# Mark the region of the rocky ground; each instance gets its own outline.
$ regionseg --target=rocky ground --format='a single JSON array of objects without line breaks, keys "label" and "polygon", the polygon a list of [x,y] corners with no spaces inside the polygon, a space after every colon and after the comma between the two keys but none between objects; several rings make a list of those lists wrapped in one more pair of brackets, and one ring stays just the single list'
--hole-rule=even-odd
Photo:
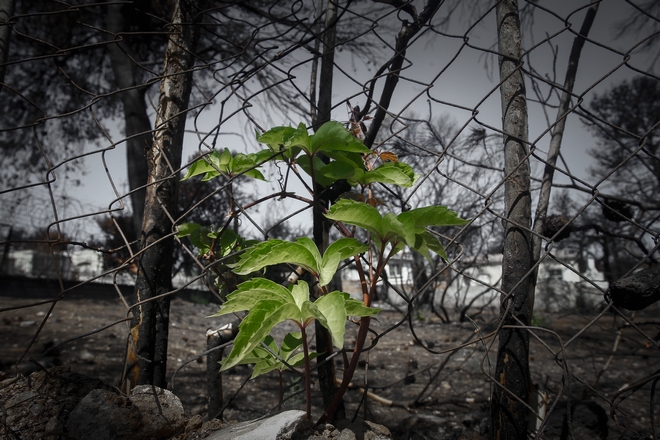
[{"label": "rocky ground", "polygon": [[[395,439],[477,439],[486,436],[488,403],[493,386],[488,377],[493,368],[492,339],[444,352],[480,334],[486,335],[496,328],[491,319],[478,319],[473,322],[445,324],[428,314],[400,323],[401,314],[385,310],[372,324],[373,334],[382,334],[375,346],[363,355],[364,360],[346,397],[346,408],[348,417],[371,420],[388,428]],[[92,332],[127,317],[120,301],[112,298],[61,300],[49,314],[50,302],[16,309],[39,300],[0,296],[0,381],[0,402],[9,416],[3,415],[6,431],[10,415],[21,411],[20,424],[11,426],[12,434],[0,432],[8,438],[42,438],[46,430],[60,435],[65,432],[69,415],[91,387],[113,390],[121,378],[127,330],[126,322],[122,322],[97,333]],[[649,409],[651,384],[636,384],[656,371],[660,354],[652,341],[645,341],[634,329],[624,328],[615,355],[608,364],[618,329],[624,322],[609,315],[591,323],[593,316],[548,314],[539,316],[537,324],[549,330],[536,332],[540,340],[532,339],[530,357],[534,382],[547,388],[551,402],[570,385],[574,402],[572,406],[574,432],[587,432],[587,438],[640,438],[651,435]],[[177,299],[172,301],[168,387],[181,401],[186,419],[178,438],[201,438],[220,427],[220,421],[206,422],[206,357],[201,355],[206,347],[206,330],[226,323],[218,318],[205,318],[218,310],[216,305]],[[239,366],[223,376],[224,402],[231,401],[223,414],[224,421],[239,421],[255,419],[278,406],[279,377],[275,372],[246,383],[251,373],[249,367]],[[285,409],[304,409],[303,395],[294,374],[288,373],[282,378],[287,391]],[[566,403],[561,398],[544,438],[560,438],[565,425]],[[567,345],[563,357],[571,374],[582,381],[562,381],[562,369],[549,349],[558,353],[561,341]],[[39,376],[18,379],[12,365],[22,358],[18,365],[23,376],[35,371]],[[320,415],[322,411],[320,397],[314,396],[313,414]],[[373,398],[363,399],[361,388],[367,383]],[[349,323],[347,342],[355,334],[356,326]],[[45,324],[29,350],[25,351],[45,319]],[[338,356],[337,368],[340,372],[344,364]],[[280,334],[291,330],[284,326],[277,329]],[[42,371],[53,366],[62,366],[56,370]],[[71,375],[65,380],[58,379],[62,374]],[[635,392],[616,394],[628,388]]]}]

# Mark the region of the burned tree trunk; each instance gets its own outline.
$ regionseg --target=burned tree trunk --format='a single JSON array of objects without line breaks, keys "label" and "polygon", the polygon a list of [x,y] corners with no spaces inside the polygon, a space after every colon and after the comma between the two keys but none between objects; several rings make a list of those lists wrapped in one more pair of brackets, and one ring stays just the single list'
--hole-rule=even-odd
[{"label": "burned tree trunk", "polygon": [[[315,130],[331,118],[335,46],[336,42],[336,26],[338,18],[338,3],[334,0],[329,0],[327,5],[323,38],[323,53],[321,60],[318,107],[313,114],[313,125]],[[334,363],[329,357],[334,351],[331,337],[327,329],[315,320],[315,330],[317,349],[321,354],[317,359],[319,384],[325,408],[331,403],[337,391]],[[314,241],[322,254],[328,246],[331,223],[323,214],[324,209],[328,209],[331,197],[323,196],[329,192],[321,184],[315,183],[315,204],[313,212],[313,235]],[[342,400],[333,416],[337,420],[345,419],[345,408]],[[339,277],[335,275],[330,286],[334,290],[341,290],[341,285],[337,286],[341,281]],[[327,161],[326,157],[321,158]]]},{"label": "burned tree trunk", "polygon": [[529,392],[529,333],[521,327],[530,324],[531,313],[529,301],[530,273],[532,265],[532,255],[530,231],[531,223],[531,206],[528,140],[528,120],[525,85],[522,70],[520,24],[517,0],[503,0],[496,6],[500,75],[501,83],[500,88],[503,124],[505,165],[505,237],[502,266],[503,273],[500,318],[505,326],[518,326],[519,328],[504,328],[500,331],[495,377],[497,381],[491,404],[491,436],[495,439],[526,439],[528,409],[526,404]]},{"label": "burned tree trunk", "polygon": [[139,239],[139,232],[142,226],[146,193],[144,186],[147,182],[148,168],[145,153],[151,143],[151,126],[144,97],[147,87],[139,87],[137,75],[139,68],[135,61],[135,57],[127,43],[123,41],[122,32],[128,31],[126,15],[132,11],[126,11],[129,5],[109,5],[106,20],[108,31],[114,34],[119,42],[107,46],[117,87],[122,91],[119,95],[121,100],[124,114],[126,145],[126,153],[129,187],[131,191],[130,195],[135,236],[128,237],[130,241]]},{"label": "burned tree trunk", "polygon": [[138,275],[135,288],[136,303],[133,309],[133,317],[123,386],[129,389],[139,384],[151,384],[165,388],[165,384],[170,299],[167,293],[172,290],[171,277],[173,258],[173,228],[172,219],[176,217],[177,204],[178,172],[181,162],[182,147],[187,110],[192,81],[193,56],[198,34],[198,19],[201,1],[177,1],[173,16],[171,32],[166,51],[153,142],[147,152],[147,160],[149,168]]},{"label": "burned tree trunk", "polygon": [[6,68],[6,64],[8,54],[10,37],[12,28],[10,20],[13,15],[15,4],[15,0],[0,0],[0,83],[4,83],[4,79]]}]

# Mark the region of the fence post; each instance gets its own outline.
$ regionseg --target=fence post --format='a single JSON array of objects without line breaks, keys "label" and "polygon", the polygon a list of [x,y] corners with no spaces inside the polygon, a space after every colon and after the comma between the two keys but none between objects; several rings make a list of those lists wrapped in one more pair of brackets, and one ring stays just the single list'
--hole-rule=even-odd
[{"label": "fence post", "polygon": [[166,294],[172,290],[171,278],[173,255],[172,221],[176,217],[179,175],[177,171],[181,164],[182,147],[189,97],[191,89],[195,47],[198,35],[197,17],[203,1],[182,0],[177,2],[173,15],[172,25],[164,60],[163,79],[161,83],[153,143],[147,151],[147,159],[149,170],[142,235],[141,252],[138,263],[139,268],[135,289],[136,303],[132,309],[133,313],[123,384],[126,390],[140,384],[151,384],[161,387],[165,387],[170,297]]}]

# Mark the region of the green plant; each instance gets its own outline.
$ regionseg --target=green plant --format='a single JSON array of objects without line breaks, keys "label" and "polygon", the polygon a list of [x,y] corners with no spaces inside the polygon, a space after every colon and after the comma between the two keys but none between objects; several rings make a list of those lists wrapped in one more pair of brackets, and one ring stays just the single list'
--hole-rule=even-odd
[{"label": "green plant", "polygon": [[[240,241],[226,226],[215,232],[186,223],[179,228],[179,237],[187,236],[206,258],[218,259],[238,276],[250,276],[271,265],[286,263],[305,270],[314,280],[312,292],[308,283],[301,280],[287,288],[265,278],[255,277],[238,285],[215,316],[246,311],[231,352],[222,363],[222,371],[241,363],[254,363],[253,377],[273,370],[304,365],[305,385],[308,418],[311,412],[310,361],[314,356],[308,350],[306,330],[315,319],[329,331],[334,347],[343,349],[346,320],[348,316],[360,317],[360,327],[351,358],[338,391],[319,421],[324,422],[332,414],[347,388],[352,377],[365,342],[371,316],[379,312],[371,303],[379,280],[389,260],[406,246],[431,259],[431,251],[447,259],[445,250],[438,237],[429,227],[464,225],[468,222],[444,206],[421,207],[398,214],[390,212],[381,213],[371,193],[371,184],[378,183],[412,187],[418,177],[409,165],[399,162],[395,155],[386,152],[374,153],[338,122],[327,122],[311,136],[303,124],[296,127],[276,127],[257,137],[270,148],[252,155],[233,156],[226,150],[222,153],[213,153],[192,165],[185,178],[204,174],[204,181],[222,175],[230,179],[237,174],[247,173],[256,178],[264,178],[257,168],[266,161],[284,161],[296,175],[299,167],[315,182],[326,187],[342,178],[359,191],[350,198],[343,198],[335,202],[324,216],[332,220],[344,236],[328,246],[322,256],[313,240],[305,237],[292,241],[273,239],[240,248],[242,252],[238,261],[232,259]],[[327,287],[342,261],[352,258],[361,280],[363,301],[354,300],[348,293],[336,291],[329,292]],[[287,336],[280,349],[269,334],[276,325],[287,320],[294,321],[300,330],[300,337]],[[353,237],[347,226],[362,228],[368,235],[365,243]],[[282,193],[265,197],[288,197],[295,195]],[[316,201],[294,196],[312,204]],[[303,352],[292,355],[301,347]]]}]

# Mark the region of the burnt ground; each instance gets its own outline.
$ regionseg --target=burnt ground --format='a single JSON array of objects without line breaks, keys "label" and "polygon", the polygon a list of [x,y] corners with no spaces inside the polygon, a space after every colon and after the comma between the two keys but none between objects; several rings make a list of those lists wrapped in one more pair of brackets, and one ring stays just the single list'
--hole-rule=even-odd
[{"label": "burnt ground", "polygon": [[[407,321],[398,326],[402,316],[396,311],[383,311],[370,327],[378,334],[388,331],[367,354],[353,382],[362,386],[366,382],[379,400],[369,398],[359,409],[362,393],[356,386],[347,393],[346,404],[349,417],[356,414],[386,426],[399,438],[484,438],[492,383],[485,372],[494,371],[493,338],[443,354],[435,354],[452,348],[480,334],[487,335],[495,329],[494,321],[481,316],[472,323],[443,323],[429,313],[417,315],[412,321],[415,338]],[[653,338],[648,339],[629,326],[623,329],[616,351],[605,371],[599,375],[612,353],[618,329],[627,324],[622,318],[607,314],[594,321],[595,315],[561,314],[539,314],[534,323],[546,329],[535,331],[541,341],[532,339],[530,353],[533,381],[547,388],[551,403],[563,392],[545,438],[560,438],[566,395],[573,395],[572,425],[576,438],[596,438],[588,425],[603,424],[602,414],[606,414],[608,434],[605,438],[650,438],[652,434],[650,418],[651,384],[642,382],[658,370],[660,353]],[[36,340],[19,365],[24,374],[40,368],[33,360],[44,366],[65,365],[75,372],[97,378],[110,385],[118,385],[122,372],[128,324],[120,323],[102,331],[57,347],[44,356],[44,350],[81,335],[87,334],[126,317],[125,308],[117,298],[105,297],[101,299],[82,298],[61,300],[57,303]],[[219,327],[229,319],[206,318],[218,309],[217,305],[174,298],[171,309],[168,386],[181,400],[188,416],[206,413],[206,358],[200,355],[206,348],[205,330]],[[16,375],[12,366],[24,353],[47,314],[51,303],[6,310],[35,303],[40,300],[8,296],[0,296],[0,367],[7,379]],[[273,372],[246,384],[224,411],[224,420],[249,420],[260,416],[278,404],[278,374]],[[224,399],[229,399],[251,373],[248,366],[240,366],[223,375]],[[293,396],[286,401],[286,408],[305,409],[300,385],[293,385]],[[655,335],[659,330],[652,316],[640,317],[635,318],[647,335]],[[560,343],[567,344],[563,356],[572,380],[562,380],[562,368],[551,352],[559,353]],[[358,326],[348,323],[346,342],[350,345]],[[313,412],[317,416],[322,413],[321,398],[315,395]],[[297,380],[293,373],[284,373],[284,384],[288,387]],[[583,417],[579,411],[581,403],[589,414]],[[278,327],[277,333],[295,330]],[[339,375],[343,364],[337,356]],[[655,403],[655,414],[660,410]]]}]

